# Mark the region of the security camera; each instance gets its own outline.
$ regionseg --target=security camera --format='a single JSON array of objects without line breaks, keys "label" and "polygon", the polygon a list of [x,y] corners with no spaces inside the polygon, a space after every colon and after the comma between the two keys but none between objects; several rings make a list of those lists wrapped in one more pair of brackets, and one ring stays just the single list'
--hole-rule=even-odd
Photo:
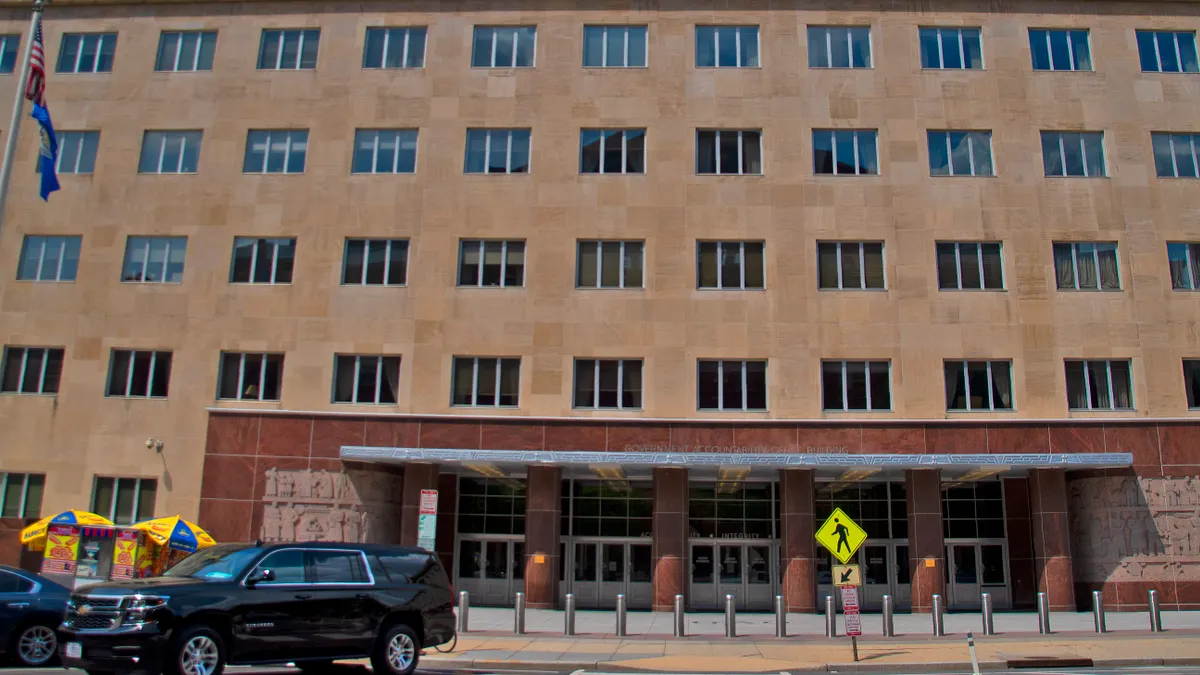
[{"label": "security camera", "polygon": [[146,441],[146,447],[149,449],[153,449],[157,451],[157,452],[161,452],[163,448],[163,441],[158,439],[148,438]]},{"label": "security camera", "polygon": [[152,438],[148,438],[145,443],[147,449],[153,449],[155,445],[155,439]]}]

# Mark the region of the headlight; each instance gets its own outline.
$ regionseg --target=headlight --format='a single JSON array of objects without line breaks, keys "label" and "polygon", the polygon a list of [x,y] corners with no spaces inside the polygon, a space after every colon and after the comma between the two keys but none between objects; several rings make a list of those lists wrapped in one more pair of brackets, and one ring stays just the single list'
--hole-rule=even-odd
[{"label": "headlight", "polygon": [[130,610],[145,611],[165,606],[169,600],[169,596],[143,595],[135,595],[130,598],[129,603],[126,608]]}]

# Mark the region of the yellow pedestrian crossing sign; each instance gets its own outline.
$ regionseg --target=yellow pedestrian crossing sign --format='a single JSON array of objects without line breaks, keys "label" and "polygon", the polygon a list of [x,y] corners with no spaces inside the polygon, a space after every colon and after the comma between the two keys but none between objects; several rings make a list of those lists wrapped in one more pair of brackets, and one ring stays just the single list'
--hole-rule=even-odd
[{"label": "yellow pedestrian crossing sign", "polygon": [[850,518],[839,508],[835,508],[831,515],[817,531],[816,540],[831,552],[838,561],[844,564],[848,562],[866,540],[867,533]]}]

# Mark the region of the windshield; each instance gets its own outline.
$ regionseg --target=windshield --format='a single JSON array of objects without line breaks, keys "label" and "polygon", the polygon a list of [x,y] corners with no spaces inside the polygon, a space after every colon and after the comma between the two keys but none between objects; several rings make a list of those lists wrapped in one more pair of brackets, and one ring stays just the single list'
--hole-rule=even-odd
[{"label": "windshield", "polygon": [[231,579],[241,574],[250,562],[261,553],[261,549],[248,544],[221,544],[200,551],[189,556],[163,573],[165,577],[185,577],[216,580]]}]

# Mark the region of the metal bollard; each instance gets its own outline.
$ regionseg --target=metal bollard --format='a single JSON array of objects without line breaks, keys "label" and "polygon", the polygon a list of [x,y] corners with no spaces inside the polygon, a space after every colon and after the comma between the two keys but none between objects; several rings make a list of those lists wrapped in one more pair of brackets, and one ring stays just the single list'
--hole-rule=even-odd
[{"label": "metal bollard", "polygon": [[616,617],[615,634],[619,637],[625,637],[627,634],[626,597],[623,593],[616,596]]},{"label": "metal bollard", "polygon": [[993,615],[993,607],[990,593],[981,593],[982,620],[983,635],[995,635]]},{"label": "metal bollard", "polygon": [[674,637],[686,637],[686,631],[684,609],[684,597],[681,593],[674,596]]},{"label": "metal bollard", "polygon": [[833,596],[826,596],[825,603],[826,637],[837,637],[837,626],[836,613],[834,607],[834,600]]},{"label": "metal bollard", "polygon": [[775,602],[776,630],[775,632],[777,638],[787,638],[786,617],[786,604],[783,595],[775,595]]},{"label": "metal bollard", "polygon": [[941,594],[932,594],[932,627],[934,636],[940,637],[945,635],[944,629],[943,603]]},{"label": "metal bollard", "polygon": [[456,633],[467,633],[469,622],[469,593],[466,591],[460,591],[459,597]]},{"label": "metal bollard", "polygon": [[564,626],[564,635],[572,636],[575,635],[575,598],[574,594],[566,594],[565,599]]},{"label": "metal bollard", "polygon": [[1040,591],[1037,595],[1038,624],[1039,634],[1051,634],[1050,613],[1047,593]]},{"label": "metal bollard", "polygon": [[1149,590],[1148,595],[1148,608],[1150,620],[1150,628],[1151,632],[1163,632],[1157,590]]},{"label": "metal bollard", "polygon": [[890,595],[885,594],[882,598],[882,634],[886,637],[894,637],[893,599]]},{"label": "metal bollard", "polygon": [[514,618],[514,633],[518,635],[525,635],[525,627],[526,601],[524,592],[517,592],[515,597]]},{"label": "metal bollard", "polygon": [[725,597],[725,635],[729,638],[736,637],[736,612],[734,596],[728,593]]},{"label": "metal bollard", "polygon": [[1093,615],[1094,631],[1101,634],[1106,632],[1106,620],[1105,613],[1101,591],[1096,590],[1092,592],[1093,606]]}]

